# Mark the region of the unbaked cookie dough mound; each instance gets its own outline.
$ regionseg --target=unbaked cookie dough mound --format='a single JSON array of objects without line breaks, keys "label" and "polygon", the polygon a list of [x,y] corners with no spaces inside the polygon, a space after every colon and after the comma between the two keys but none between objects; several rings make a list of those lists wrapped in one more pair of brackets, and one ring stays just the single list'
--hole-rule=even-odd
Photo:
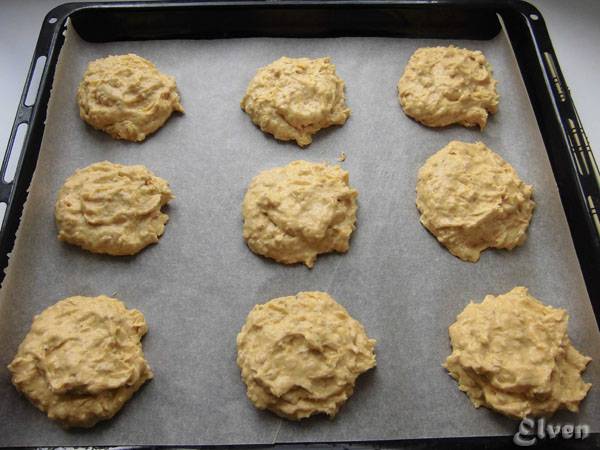
[{"label": "unbaked cookie dough mound", "polygon": [[333,418],[347,399],[352,395],[357,376],[376,366],[374,350],[376,341],[368,338],[362,325],[350,316],[347,311],[325,292],[301,292],[294,296],[277,298],[253,308],[237,337],[238,362],[243,380],[247,386],[247,396],[258,409],[268,409],[280,416],[296,421],[321,412]]},{"label": "unbaked cookie dough mound", "polygon": [[153,63],[135,54],[128,54],[107,57],[93,61],[89,64],[78,89],[77,97],[81,118],[94,128],[104,131],[114,138],[132,141],[142,141],[161,127],[171,115],[173,111],[184,112],[174,78],[159,72]]},{"label": "unbaked cookie dough mound", "polygon": [[242,209],[244,221],[243,236],[252,251],[285,264],[303,263],[311,269],[314,265],[318,254],[335,251],[346,252],[349,248],[350,236],[355,228],[358,192],[349,185],[349,173],[338,166],[331,166],[324,163],[315,163],[299,160],[285,166],[263,171],[252,180],[245,195]]},{"label": "unbaked cookie dough mound", "polygon": [[475,407],[483,406],[514,418],[523,418],[527,416],[549,416],[562,407],[576,413],[580,403],[585,397],[592,385],[582,380],[581,374],[591,360],[577,351],[571,343],[567,334],[568,315],[565,310],[545,305],[530,295],[525,287],[517,287],[505,294],[497,296],[487,295],[482,303],[470,303],[449,328],[452,352],[443,365],[452,377],[457,380],[460,390],[466,393]]},{"label": "unbaked cookie dough mound", "polygon": [[312,143],[312,135],[324,128],[345,123],[351,112],[345,105],[344,82],[336,73],[335,66],[328,57],[315,59],[283,57],[260,69],[250,83],[241,104],[242,108],[262,131],[271,134],[277,139],[285,141],[294,140],[301,148]]},{"label": "unbaked cookie dough mound", "polygon": [[497,81],[492,77],[492,70],[483,53],[449,46],[441,47],[420,48],[412,55],[398,84],[399,101],[406,114],[424,125],[432,127],[441,127],[456,123],[469,127],[477,125],[481,130],[486,126],[488,115],[497,112],[499,96],[496,90]]},{"label": "unbaked cookie dough mound", "polygon": [[143,314],[136,309],[127,309],[121,301],[106,296],[92,297],[73,296],[60,301],[34,317],[31,329],[19,347],[15,357],[8,367],[12,375],[12,382],[35,406],[64,427],[91,427],[100,421],[112,418],[143,384],[154,376],[142,352],[141,339],[147,332],[147,327]]},{"label": "unbaked cookie dough mound", "polygon": [[512,166],[480,142],[474,143],[452,141],[426,161],[418,173],[416,206],[421,213],[421,223],[454,255],[465,261],[475,262],[479,260],[481,252],[488,248],[511,249],[525,242],[527,229],[536,203],[532,199],[533,188],[522,181]]},{"label": "unbaked cookie dough mound", "polygon": [[133,255],[149,245],[157,242],[159,237],[163,234],[168,215],[161,212],[161,208],[174,198],[166,180],[156,176],[152,172],[142,165],[127,166],[104,161],[80,169],[67,179],[59,193],[55,208],[55,218],[59,230],[58,239],[79,246],[91,252],[115,255]]}]

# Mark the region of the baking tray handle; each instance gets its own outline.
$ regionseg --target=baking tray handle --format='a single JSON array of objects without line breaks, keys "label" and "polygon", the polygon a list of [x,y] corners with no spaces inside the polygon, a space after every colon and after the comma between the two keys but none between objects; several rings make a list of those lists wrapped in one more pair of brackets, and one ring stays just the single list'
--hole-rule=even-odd
[{"label": "baking tray handle", "polygon": [[537,9],[529,4],[525,4],[528,21],[538,47],[539,56],[546,73],[546,77],[563,130],[577,176],[580,192],[586,207],[589,218],[595,233],[596,241],[589,243],[596,247],[600,246],[600,173],[589,142],[557,59],[554,49],[548,36],[548,32],[543,17]]},{"label": "baking tray handle", "polygon": [[8,262],[8,255],[12,248],[38,155],[43,135],[50,90],[38,90],[48,79],[53,80],[58,55],[64,41],[64,32],[69,11],[73,10],[73,5],[62,5],[49,12],[44,19],[34,52],[9,138],[0,169],[0,208],[4,210],[0,232],[0,270],[4,269]]},{"label": "baking tray handle", "polygon": [[569,90],[553,52],[544,51],[543,56],[548,76],[551,82],[554,99],[560,114],[564,132],[566,136],[573,161],[576,168],[581,191],[584,197],[587,208],[600,240],[600,173],[592,150]]}]

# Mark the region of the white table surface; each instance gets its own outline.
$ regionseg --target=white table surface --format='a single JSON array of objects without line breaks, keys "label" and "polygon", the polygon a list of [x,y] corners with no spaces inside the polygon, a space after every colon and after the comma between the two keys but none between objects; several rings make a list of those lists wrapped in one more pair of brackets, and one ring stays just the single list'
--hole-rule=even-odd
[{"label": "white table surface", "polygon": [[[541,12],[545,19],[562,69],[597,160],[600,160],[600,123],[597,119],[600,112],[600,50],[598,46],[600,42],[600,0],[530,0]],[[69,0],[0,0],[0,156],[4,153],[16,110],[43,18],[50,9]]]}]

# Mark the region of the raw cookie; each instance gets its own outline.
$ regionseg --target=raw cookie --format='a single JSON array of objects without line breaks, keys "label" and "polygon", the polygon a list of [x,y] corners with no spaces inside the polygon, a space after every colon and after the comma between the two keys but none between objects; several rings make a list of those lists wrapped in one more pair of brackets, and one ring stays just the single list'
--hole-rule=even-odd
[{"label": "raw cookie", "polygon": [[456,123],[469,127],[477,125],[483,130],[487,122],[488,113],[496,113],[499,100],[499,96],[496,90],[497,81],[492,77],[492,70],[483,53],[449,46],[443,47],[420,48],[412,55],[398,84],[399,101],[405,113],[422,124],[432,127],[441,127]]},{"label": "raw cookie", "polygon": [[347,399],[352,395],[356,378],[376,365],[374,352],[375,340],[368,338],[362,325],[350,316],[347,311],[325,292],[301,292],[294,296],[277,298],[253,308],[237,337],[237,362],[241,370],[242,378],[247,386],[247,396],[258,409],[268,409],[280,416],[293,420],[297,420],[321,413],[334,417]]},{"label": "raw cookie", "polygon": [[81,118],[90,125],[109,134],[114,138],[132,141],[142,141],[161,127],[174,111],[184,112],[174,78],[159,72],[153,63],[135,54],[112,56],[92,61],[89,65],[79,86],[77,97]]},{"label": "raw cookie", "polygon": [[528,226],[536,203],[531,199],[533,189],[519,178],[512,166],[480,142],[474,143],[453,141],[429,158],[419,171],[418,175],[416,204],[421,214],[421,223],[454,255],[466,261],[476,262],[480,257],[480,253],[488,248],[511,249],[524,243]]},{"label": "raw cookie", "polygon": [[352,111],[345,106],[344,81],[336,75],[335,66],[328,57],[315,59],[282,57],[269,65],[259,69],[249,85],[240,106],[263,131],[271,134],[277,139],[286,141],[294,139],[301,148],[312,143],[312,135],[324,128],[334,125],[343,125]]},{"label": "raw cookie", "polygon": [[12,382],[36,407],[65,427],[91,427],[100,421],[112,418],[143,384],[154,376],[142,352],[141,339],[147,332],[147,327],[143,314],[135,309],[127,309],[121,301],[106,296],[92,297],[73,296],[60,301],[34,317],[31,329],[21,344],[15,357],[8,367],[12,375]]},{"label": "raw cookie", "polygon": [[94,253],[103,253],[113,255],[133,255],[152,243],[156,243],[163,232],[169,216],[161,212],[161,207],[174,198],[166,180],[156,176],[144,166],[138,165],[127,166],[104,161],[80,169],[67,179],[59,193],[55,208],[55,214],[59,239],[79,246]]},{"label": "raw cookie", "polygon": [[481,304],[470,303],[449,328],[450,338],[453,350],[444,365],[450,375],[458,381],[459,388],[467,394],[475,407],[484,406],[514,418],[523,418],[527,416],[549,416],[562,407],[576,413],[580,403],[585,397],[592,384],[582,381],[581,374],[592,359],[584,356],[573,347],[567,334],[568,315],[565,310],[546,306],[530,295],[525,287],[517,287],[505,294],[497,296],[487,295]]},{"label": "raw cookie", "polygon": [[253,179],[245,195],[243,203],[243,236],[252,251],[285,264],[302,262],[311,269],[314,265],[318,254],[335,251],[346,252],[349,248],[350,235],[355,228],[358,192],[350,186],[348,172],[337,166],[330,166],[324,163],[315,163],[299,160],[285,166],[263,171]]}]

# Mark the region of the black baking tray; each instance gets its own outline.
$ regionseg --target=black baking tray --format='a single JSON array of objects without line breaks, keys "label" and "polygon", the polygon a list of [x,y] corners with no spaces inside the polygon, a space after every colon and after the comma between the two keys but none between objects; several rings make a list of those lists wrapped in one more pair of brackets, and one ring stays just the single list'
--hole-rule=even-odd
[{"label": "black baking tray", "polygon": [[[63,33],[68,19],[82,39],[93,42],[158,39],[205,39],[243,37],[300,37],[381,36],[488,40],[501,32],[503,24],[515,54],[549,157],[596,319],[600,325],[600,219],[596,206],[600,206],[600,174],[559,65],[542,16],[533,6],[523,1],[423,0],[395,0],[379,1],[357,0],[248,0],[242,1],[120,2],[112,3],[68,3],[53,9],[44,19],[0,170],[0,202],[7,204],[0,231],[0,269],[6,268],[38,156],[45,126],[46,113],[57,61],[64,41]],[[364,443],[328,443],[330,448],[477,448],[500,449],[512,444],[512,437],[488,437],[414,440]],[[584,440],[538,440],[538,445],[565,448],[600,448],[600,433],[594,433]],[[34,78],[35,62],[46,57],[35,101],[30,107],[25,104]],[[21,150],[14,145],[17,128],[22,124],[28,124]],[[14,180],[6,182],[9,160],[12,165],[18,154]]]}]

